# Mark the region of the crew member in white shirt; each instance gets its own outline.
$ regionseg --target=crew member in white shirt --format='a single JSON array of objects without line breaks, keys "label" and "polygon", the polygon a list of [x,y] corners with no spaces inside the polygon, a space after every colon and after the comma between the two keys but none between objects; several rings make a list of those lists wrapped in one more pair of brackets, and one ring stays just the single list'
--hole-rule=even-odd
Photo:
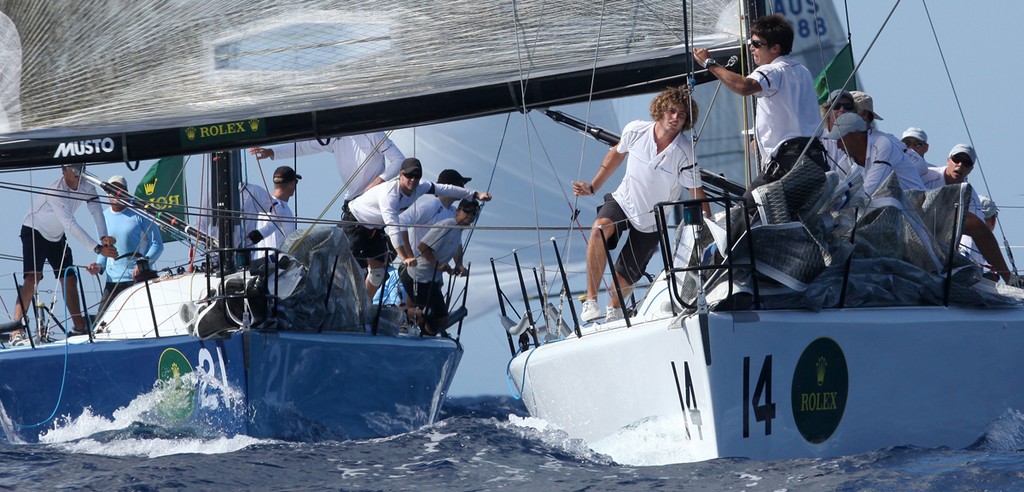
[{"label": "crew member in white shirt", "polygon": [[904,146],[892,135],[882,132],[869,132],[865,120],[858,113],[845,113],[837,117],[832,129],[822,137],[837,140],[837,146],[855,163],[863,168],[864,178],[863,189],[869,199],[891,173],[895,173],[902,190],[920,189],[926,189],[917,168],[904,152]]},{"label": "crew member in white shirt", "polygon": [[717,63],[706,48],[698,48],[693,51],[694,59],[733,92],[742,96],[754,96],[756,100],[755,127],[760,155],[760,173],[752,182],[745,197],[749,207],[754,203],[749,191],[761,185],[775,181],[790,171],[801,154],[817,163],[825,172],[828,168],[820,142],[813,138],[821,120],[813,78],[809,70],[790,56],[794,38],[792,26],[780,13],[758,18],[751,26],[749,48],[757,68],[746,77],[731,71]]},{"label": "crew member in white shirt", "polygon": [[472,198],[476,200],[487,201],[491,199],[491,194],[471,191],[461,187],[421,181],[423,174],[422,165],[417,158],[408,158],[403,161],[398,178],[374,187],[349,203],[343,215],[344,229],[350,240],[353,255],[359,260],[365,261],[368,268],[366,287],[371,299],[384,280],[386,273],[384,266],[388,261],[388,239],[406,268],[415,266],[416,258],[411,249],[408,232],[400,221],[399,214],[413,204],[419,197],[426,194],[463,199]]},{"label": "crew member in white shirt", "polygon": [[[626,164],[625,176],[617,189],[605,197],[592,228],[587,250],[587,291],[581,318],[586,323],[600,318],[597,296],[607,263],[606,250],[614,249],[621,235],[628,230],[628,237],[615,265],[614,272],[622,298],[627,297],[635,284],[642,276],[659,243],[654,207],[659,202],[678,200],[684,187],[695,200],[705,198],[699,169],[693,152],[691,136],[685,131],[692,128],[698,117],[698,108],[684,88],[668,88],[653,99],[649,111],[654,121],[633,121],[625,126],[619,143],[609,151],[592,181],[572,183],[575,196],[594,195],[625,160]],[[605,322],[616,321],[624,316],[619,296],[613,291],[605,316]],[[710,217],[710,207],[704,203],[704,214]]]},{"label": "crew member in white shirt", "polygon": [[[456,213],[455,198],[431,195],[423,195],[408,208],[400,214],[400,223],[411,226],[425,226],[435,224],[443,220],[455,217]],[[463,176],[455,169],[445,169],[438,176],[436,183],[464,187],[472,179]],[[424,236],[431,230],[427,227],[407,227],[411,245],[418,245]],[[459,274],[465,273],[462,263],[457,261],[456,268]],[[456,259],[461,259],[461,245],[455,256]]]},{"label": "crew member in white shirt", "polygon": [[250,149],[250,153],[258,158],[285,159],[321,152],[328,152],[334,155],[341,180],[346,185],[343,199],[347,202],[357,197],[373,186],[395,178],[405,157],[395,144],[382,132],[330,138],[325,145],[316,140],[277,145],[265,148],[259,147]]},{"label": "crew member in white shirt", "polygon": [[[439,227],[430,229],[416,245],[413,249],[420,257],[415,266],[407,269],[401,276],[405,291],[411,296],[411,300],[407,301],[407,311],[410,318],[416,320],[423,336],[433,336],[443,331],[448,325],[448,314],[443,292],[443,272],[455,275],[464,275],[468,273],[462,268],[461,255],[462,249],[461,238],[462,230],[452,226],[468,226],[474,221],[479,209],[479,204],[472,200],[461,200],[454,217],[446,218],[436,223]],[[450,263],[451,259],[457,260],[454,268]]]},{"label": "crew member in white shirt", "polygon": [[[259,214],[255,229],[246,235],[256,248],[278,248],[289,234],[296,230],[295,216],[288,204],[289,199],[295,194],[298,180],[302,179],[301,175],[296,174],[295,170],[289,166],[280,166],[275,170],[273,178],[274,189],[269,210]],[[257,251],[254,256],[258,258],[266,255],[266,251]]]},{"label": "crew member in white shirt", "polygon": [[[81,243],[90,247],[94,253],[110,258],[116,258],[118,253],[107,233],[102,206],[94,186],[82,180],[81,175],[84,171],[85,165],[69,165],[62,167],[62,177],[37,196],[23,221],[21,232],[24,280],[19,299],[14,308],[14,320],[21,320],[30,304],[38,283],[42,280],[44,262],[48,262],[60,281],[68,311],[71,315],[74,333],[85,334],[88,328],[81,312],[81,300],[78,295],[78,276],[74,267],[72,252],[66,241],[66,232],[72,235]],[[82,203],[86,203],[95,223],[99,240],[94,239],[75,219],[74,213]],[[11,343],[15,345],[27,343],[24,333],[20,331],[11,334]]]},{"label": "crew member in white shirt", "polygon": [[[1019,282],[1018,278],[1010,272],[1004,260],[995,237],[986,224],[979,195],[972,187],[972,194],[968,210],[965,216],[963,227],[963,233],[971,238],[975,246],[987,263],[1006,283],[1017,286]],[[977,162],[977,154],[972,146],[965,144],[957,144],[949,152],[945,166],[931,167],[925,179],[925,184],[928,189],[940,188],[946,185],[964,183]]]}]

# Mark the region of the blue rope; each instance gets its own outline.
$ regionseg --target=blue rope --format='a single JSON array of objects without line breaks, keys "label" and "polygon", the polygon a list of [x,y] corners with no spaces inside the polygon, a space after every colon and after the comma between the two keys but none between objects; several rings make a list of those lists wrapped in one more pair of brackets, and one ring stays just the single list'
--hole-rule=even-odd
[{"label": "blue rope", "polygon": [[[57,401],[49,417],[42,421],[35,424],[27,425],[13,424],[15,428],[24,429],[39,427],[48,423],[54,418],[58,410],[63,397],[65,386],[67,373],[69,353],[69,347],[68,336],[65,337],[64,369],[62,371],[62,379]],[[72,270],[75,268],[70,266],[65,268],[64,285],[63,284],[65,296],[67,296],[67,289],[66,278],[68,270]],[[67,304],[64,304],[66,319],[70,318],[67,309]],[[75,291],[74,295],[79,294]]]}]

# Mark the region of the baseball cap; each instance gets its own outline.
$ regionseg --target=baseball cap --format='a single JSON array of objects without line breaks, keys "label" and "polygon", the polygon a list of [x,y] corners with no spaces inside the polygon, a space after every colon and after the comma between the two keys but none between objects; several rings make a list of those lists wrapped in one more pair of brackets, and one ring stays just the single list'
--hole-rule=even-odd
[{"label": "baseball cap", "polygon": [[901,137],[901,140],[907,138],[914,138],[922,142],[927,143],[927,135],[921,128],[911,127],[904,131]]},{"label": "baseball cap", "polygon": [[463,176],[457,171],[453,169],[445,169],[439,174],[437,182],[439,184],[447,184],[463,187],[472,179]]},{"label": "baseball cap", "polygon": [[418,171],[418,172],[422,177],[422,166],[420,160],[416,158],[406,158],[402,163],[400,172],[403,174],[413,173]]},{"label": "baseball cap", "polygon": [[125,177],[120,175],[112,175],[107,181],[109,184],[118,186],[119,188],[127,190],[127,182]]},{"label": "baseball cap", "polygon": [[832,130],[823,135],[822,138],[835,139],[839,139],[853,132],[863,132],[867,131],[867,126],[862,117],[855,113],[844,113],[838,117],[833,125]]},{"label": "baseball cap", "polygon": [[273,182],[276,184],[288,183],[302,179],[301,175],[296,174],[295,170],[289,166],[280,166],[274,171]]},{"label": "baseball cap", "polygon": [[977,163],[977,155],[974,148],[970,145],[966,144],[958,144],[953,147],[948,156],[951,158],[956,155],[962,153],[966,154],[970,158],[972,163]]},{"label": "baseball cap", "polygon": [[463,210],[469,213],[477,213],[479,209],[480,204],[476,200],[470,199],[464,199],[459,202],[458,209]]},{"label": "baseball cap", "polygon": [[851,91],[857,112],[863,111],[867,111],[871,113],[876,120],[883,120],[883,118],[873,111],[873,100],[871,96],[861,91]]},{"label": "baseball cap", "polygon": [[837,100],[842,98],[847,99],[852,102],[854,102],[854,96],[848,91],[840,89],[832,91],[829,95],[826,102],[831,107]]}]

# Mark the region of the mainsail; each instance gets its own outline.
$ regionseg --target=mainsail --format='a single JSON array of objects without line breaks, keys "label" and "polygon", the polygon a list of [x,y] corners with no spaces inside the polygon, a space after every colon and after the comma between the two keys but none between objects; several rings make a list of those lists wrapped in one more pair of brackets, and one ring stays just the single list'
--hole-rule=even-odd
[{"label": "mainsail", "polygon": [[13,24],[18,36],[0,38],[0,42],[20,45],[22,56],[20,98],[4,108],[21,109],[10,121],[21,124],[0,147],[0,168],[45,163],[135,160],[291,139],[308,138],[416,125],[582,100],[648,91],[683,81],[688,64],[687,43],[712,47],[737,46],[738,35],[725,26],[736,25],[736,3],[728,0],[644,1],[523,0],[512,2],[466,0],[423,2],[404,0],[222,0],[85,0],[73,2],[10,1],[0,1],[0,10]]}]

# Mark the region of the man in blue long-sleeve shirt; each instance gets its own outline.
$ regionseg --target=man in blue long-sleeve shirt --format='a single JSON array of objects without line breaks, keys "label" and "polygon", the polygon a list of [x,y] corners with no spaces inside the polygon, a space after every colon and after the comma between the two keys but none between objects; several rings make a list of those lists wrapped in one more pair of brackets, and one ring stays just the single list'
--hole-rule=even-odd
[{"label": "man in blue long-sleeve shirt", "polygon": [[[103,212],[108,235],[114,238],[114,245],[121,254],[115,258],[98,256],[96,262],[89,264],[88,271],[95,275],[106,273],[106,281],[100,305],[100,313],[105,310],[110,299],[134,284],[139,268],[137,264],[140,259],[146,258],[151,264],[156,261],[163,252],[164,246],[158,226],[148,219],[127,208],[120,200],[112,198],[110,207]],[[107,181],[112,185],[127,190],[126,179],[122,176],[113,176]]]}]

